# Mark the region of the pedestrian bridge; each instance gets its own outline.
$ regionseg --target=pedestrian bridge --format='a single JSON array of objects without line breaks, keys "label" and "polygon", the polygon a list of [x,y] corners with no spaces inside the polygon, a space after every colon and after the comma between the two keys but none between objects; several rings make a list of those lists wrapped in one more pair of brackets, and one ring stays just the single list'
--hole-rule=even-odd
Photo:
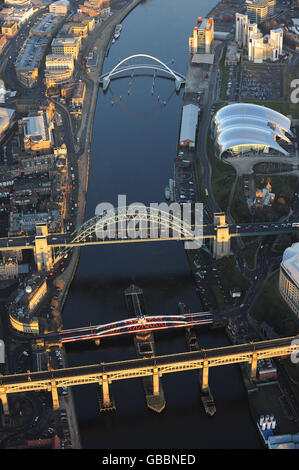
[{"label": "pedestrian bridge", "polygon": [[[169,77],[175,81],[175,86],[177,91],[179,91],[181,86],[185,83],[185,77],[178,72],[174,71],[163,62],[160,60],[150,55],[146,54],[136,54],[128,57],[120,61],[111,71],[100,76],[98,80],[100,84],[102,84],[104,92],[108,89],[111,79],[115,78],[120,74],[124,72],[133,71],[137,69],[144,69],[153,70],[166,73]],[[144,62],[136,64],[131,62],[137,58],[144,59]]]}]

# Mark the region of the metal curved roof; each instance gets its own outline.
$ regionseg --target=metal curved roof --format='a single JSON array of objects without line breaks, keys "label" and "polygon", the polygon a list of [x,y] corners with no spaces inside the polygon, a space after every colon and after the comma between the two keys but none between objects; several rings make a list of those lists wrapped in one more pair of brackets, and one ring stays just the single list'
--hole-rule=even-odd
[{"label": "metal curved roof", "polygon": [[281,129],[280,127],[274,125],[270,127],[269,123],[263,119],[256,117],[246,117],[246,122],[238,116],[236,117],[234,115],[220,122],[216,129],[216,133],[219,134],[226,130],[233,128],[237,130],[245,127],[246,129],[249,127],[252,129],[264,129],[265,131],[272,132],[280,138],[286,141],[286,142],[290,142],[290,140]]},{"label": "metal curved roof", "polygon": [[218,144],[220,150],[220,154],[226,151],[232,147],[240,145],[260,145],[267,146],[276,150],[282,153],[287,156],[288,152],[285,150],[276,142],[274,133],[263,128],[259,129],[248,126],[249,127],[239,127],[238,133],[234,127],[232,127],[224,130],[218,135],[216,140]]},{"label": "metal curved roof", "polygon": [[222,108],[215,114],[214,118],[214,122],[217,127],[222,123],[234,117],[239,119],[241,126],[241,121],[245,124],[247,121],[247,119],[253,118],[262,120],[267,123],[269,122],[292,135],[290,130],[291,124],[291,120],[280,113],[267,107],[249,103],[236,103],[234,104],[228,105]]}]

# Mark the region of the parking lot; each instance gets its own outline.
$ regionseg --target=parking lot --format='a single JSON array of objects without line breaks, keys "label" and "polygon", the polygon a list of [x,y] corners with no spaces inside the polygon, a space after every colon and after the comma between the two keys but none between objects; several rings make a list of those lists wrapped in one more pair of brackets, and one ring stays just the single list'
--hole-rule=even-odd
[{"label": "parking lot", "polygon": [[229,75],[227,89],[227,99],[230,101],[238,101],[239,87],[240,66],[229,66]]},{"label": "parking lot", "polygon": [[[283,68],[279,66],[274,67],[270,65],[256,66],[251,66],[247,65],[242,67],[242,73],[240,97],[240,101],[247,99],[272,100],[279,100],[283,98]],[[274,76],[276,80],[272,80]]]}]

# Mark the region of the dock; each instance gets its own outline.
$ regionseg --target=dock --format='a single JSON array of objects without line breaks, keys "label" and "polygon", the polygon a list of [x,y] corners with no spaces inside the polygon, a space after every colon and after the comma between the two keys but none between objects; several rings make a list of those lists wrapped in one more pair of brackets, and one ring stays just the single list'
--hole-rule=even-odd
[{"label": "dock", "polygon": [[[158,413],[162,412],[164,410],[166,403],[161,378],[158,379],[158,385],[157,390],[154,390],[153,377],[144,377],[142,380],[144,389],[147,407],[152,410]],[[142,325],[143,318],[146,313],[144,301],[143,290],[132,283],[132,285],[124,291],[127,309],[130,318],[134,316],[139,319],[139,320]],[[134,341],[136,354],[137,358],[143,358],[155,356],[155,348],[154,337],[151,331],[145,333],[139,332],[134,335]]]}]

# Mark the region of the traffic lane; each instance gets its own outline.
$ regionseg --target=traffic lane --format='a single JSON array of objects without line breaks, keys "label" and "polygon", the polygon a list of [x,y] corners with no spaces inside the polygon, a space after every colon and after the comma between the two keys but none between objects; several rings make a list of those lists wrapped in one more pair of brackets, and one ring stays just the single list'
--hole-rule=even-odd
[{"label": "traffic lane", "polygon": [[143,358],[139,359],[134,359],[121,362],[107,363],[70,368],[53,370],[48,372],[36,372],[25,374],[18,374],[3,376],[0,377],[0,384],[9,385],[25,382],[35,382],[54,379],[62,379],[66,377],[71,377],[82,376],[120,371],[128,370],[136,368],[141,369],[145,367],[161,366],[174,363],[195,360],[200,360],[207,358],[223,357],[235,354],[247,352],[262,351],[269,348],[287,347],[291,345],[294,340],[299,340],[299,335],[286,338],[281,338],[273,340],[266,340],[259,342],[228,346],[210,349],[203,349],[199,351],[191,352],[187,352],[169,355],[159,356],[147,359]]}]

